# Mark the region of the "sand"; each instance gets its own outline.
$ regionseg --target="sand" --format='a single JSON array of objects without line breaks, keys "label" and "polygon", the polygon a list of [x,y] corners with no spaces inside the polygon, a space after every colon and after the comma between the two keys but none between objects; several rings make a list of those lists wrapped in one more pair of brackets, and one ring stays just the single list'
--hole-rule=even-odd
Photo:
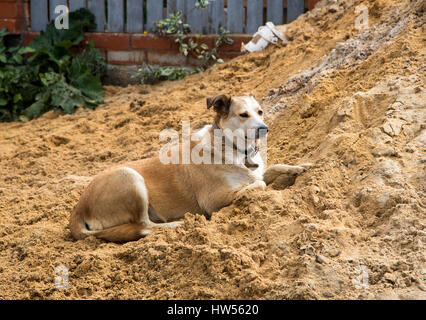
[{"label": "sand", "polygon": [[[0,123],[0,299],[426,299],[425,232],[425,70],[425,4],[423,0],[379,1],[322,1],[317,8],[288,25],[280,27],[290,41],[286,45],[272,46],[261,52],[248,54],[177,82],[165,82],[154,86],[142,85],[123,87],[106,86],[106,102],[95,110],[81,110],[72,115],[50,112],[38,119],[25,123]],[[181,129],[181,120],[190,120],[193,130],[213,120],[213,113],[206,109],[205,98],[218,93],[237,95],[252,94],[262,103],[270,130],[268,141],[268,163],[299,164],[309,162],[314,166],[293,181],[278,180],[264,191],[255,191],[243,196],[213,215],[209,221],[196,213],[186,213],[183,226],[170,230],[159,230],[138,241],[124,244],[108,243],[91,237],[80,241],[73,241],[67,225],[71,210],[94,175],[115,164],[153,156],[160,149],[159,132],[166,128]],[[369,29],[357,29],[355,9],[359,4],[369,8]],[[59,265],[68,270],[68,289],[54,287]]]}]

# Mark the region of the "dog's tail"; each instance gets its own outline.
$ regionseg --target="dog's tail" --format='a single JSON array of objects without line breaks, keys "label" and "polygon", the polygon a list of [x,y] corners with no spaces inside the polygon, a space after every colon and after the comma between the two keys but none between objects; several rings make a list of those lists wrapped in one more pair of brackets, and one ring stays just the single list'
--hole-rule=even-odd
[{"label": "dog's tail", "polygon": [[121,243],[131,241],[136,241],[150,233],[150,230],[146,228],[146,226],[140,223],[129,223],[116,226],[108,228],[101,230],[90,230],[86,222],[75,212],[73,212],[70,218],[69,227],[72,235],[76,240],[83,239],[88,236],[92,235],[98,238],[108,241]]}]

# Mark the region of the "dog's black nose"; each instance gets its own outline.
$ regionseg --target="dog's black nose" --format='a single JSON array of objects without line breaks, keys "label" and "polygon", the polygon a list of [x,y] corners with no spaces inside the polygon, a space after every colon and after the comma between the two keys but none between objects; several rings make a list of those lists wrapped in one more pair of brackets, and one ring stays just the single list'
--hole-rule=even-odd
[{"label": "dog's black nose", "polygon": [[258,128],[256,134],[256,138],[265,137],[268,132],[268,127],[264,125],[259,127]]},{"label": "dog's black nose", "polygon": [[269,131],[267,126],[262,126],[258,128],[259,131],[263,130],[267,132],[266,133]]}]

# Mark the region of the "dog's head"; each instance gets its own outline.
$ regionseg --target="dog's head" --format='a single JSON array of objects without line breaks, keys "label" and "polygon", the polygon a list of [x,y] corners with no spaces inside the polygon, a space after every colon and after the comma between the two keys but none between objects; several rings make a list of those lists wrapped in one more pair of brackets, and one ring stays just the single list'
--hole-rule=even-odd
[{"label": "dog's head", "polygon": [[261,107],[254,97],[250,96],[229,97],[229,96],[221,94],[207,99],[207,107],[209,110],[212,106],[216,114],[215,122],[218,127],[223,130],[227,129],[234,132],[234,136],[238,136],[243,139],[258,139],[266,136],[268,129],[263,120],[263,111]]}]

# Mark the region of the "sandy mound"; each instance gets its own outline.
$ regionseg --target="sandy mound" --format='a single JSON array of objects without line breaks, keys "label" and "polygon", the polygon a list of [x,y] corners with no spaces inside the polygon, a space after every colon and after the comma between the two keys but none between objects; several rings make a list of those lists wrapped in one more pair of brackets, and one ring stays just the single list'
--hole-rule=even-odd
[{"label": "sandy mound", "polygon": [[[95,111],[80,111],[74,115],[60,115],[52,112],[29,123],[0,124],[0,298],[19,299],[109,298],[166,299],[242,298],[247,299],[426,298],[425,268],[425,115],[424,64],[425,4],[423,0],[381,1],[327,1],[286,27],[286,36],[291,40],[286,46],[244,56],[178,82],[169,82],[154,86],[107,87],[106,103]],[[139,241],[120,245],[105,242],[92,238],[74,242],[67,227],[69,214],[91,177],[112,164],[153,156],[159,149],[158,133],[165,128],[180,129],[181,120],[191,120],[194,128],[211,121],[213,115],[205,109],[205,98],[218,92],[239,95],[251,92],[262,101],[271,130],[268,140],[268,163],[314,163],[313,168],[300,176],[287,188],[288,181],[278,181],[265,191],[250,193],[214,215],[211,222],[196,214],[186,214],[185,225],[174,230],[160,230]],[[362,4],[369,8],[370,29],[358,31],[355,26],[355,7]],[[55,289],[55,268],[58,264],[69,268],[69,290]]]}]

